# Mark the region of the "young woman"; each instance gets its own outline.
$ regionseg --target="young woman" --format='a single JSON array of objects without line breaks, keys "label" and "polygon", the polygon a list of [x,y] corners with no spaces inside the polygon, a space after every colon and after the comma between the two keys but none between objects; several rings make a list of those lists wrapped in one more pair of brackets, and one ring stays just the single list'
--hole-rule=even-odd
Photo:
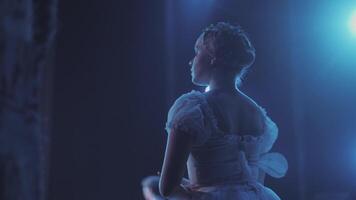
[{"label": "young woman", "polygon": [[[239,26],[235,26],[221,22],[206,28],[196,41],[195,48],[196,55],[190,63],[192,67],[192,81],[195,85],[206,86],[210,89],[205,92],[194,91],[181,95],[169,110],[166,126],[168,137],[164,160],[159,180],[159,190],[161,195],[168,199],[215,200],[253,200],[258,199],[275,200],[280,199],[273,191],[263,185],[265,173],[277,178],[283,177],[287,171],[288,165],[284,156],[278,153],[268,153],[278,136],[278,129],[276,125],[267,115],[264,109],[238,89],[242,79],[255,60],[255,50],[246,33]],[[182,178],[187,166],[189,179]]]}]

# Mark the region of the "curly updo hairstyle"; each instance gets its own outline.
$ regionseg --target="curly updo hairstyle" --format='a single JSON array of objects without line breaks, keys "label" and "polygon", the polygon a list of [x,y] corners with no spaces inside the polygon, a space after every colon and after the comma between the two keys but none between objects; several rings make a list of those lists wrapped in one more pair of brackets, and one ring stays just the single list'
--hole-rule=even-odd
[{"label": "curly updo hairstyle", "polygon": [[203,30],[203,43],[207,48],[210,55],[214,57],[219,66],[224,70],[226,70],[229,72],[234,73],[235,77],[235,86],[236,88],[240,86],[242,80],[250,67],[254,63],[255,57],[255,49],[251,43],[250,39],[245,31],[238,25],[235,26],[225,22],[218,22],[217,24],[213,24],[209,26]]}]

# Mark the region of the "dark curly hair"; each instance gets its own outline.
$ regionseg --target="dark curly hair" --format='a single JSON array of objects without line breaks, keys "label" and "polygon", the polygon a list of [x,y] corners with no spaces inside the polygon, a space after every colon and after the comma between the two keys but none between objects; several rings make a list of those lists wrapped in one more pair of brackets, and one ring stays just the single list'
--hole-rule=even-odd
[{"label": "dark curly hair", "polygon": [[211,25],[204,29],[202,34],[203,38],[203,43],[207,48],[209,52],[217,61],[221,67],[232,72],[236,74],[236,86],[239,86],[248,69],[253,63],[255,59],[255,49],[251,43],[250,39],[246,32],[238,25],[232,25],[228,23],[224,22],[220,22]]}]

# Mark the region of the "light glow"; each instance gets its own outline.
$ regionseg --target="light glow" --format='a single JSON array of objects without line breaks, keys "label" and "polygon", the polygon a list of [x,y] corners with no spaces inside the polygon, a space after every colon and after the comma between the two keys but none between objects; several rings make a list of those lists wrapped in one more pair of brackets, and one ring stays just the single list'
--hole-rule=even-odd
[{"label": "light glow", "polygon": [[349,27],[352,34],[356,36],[356,11],[354,11],[350,19],[349,23]]},{"label": "light glow", "polygon": [[210,86],[208,86],[205,88],[205,92],[211,91],[210,90]]}]

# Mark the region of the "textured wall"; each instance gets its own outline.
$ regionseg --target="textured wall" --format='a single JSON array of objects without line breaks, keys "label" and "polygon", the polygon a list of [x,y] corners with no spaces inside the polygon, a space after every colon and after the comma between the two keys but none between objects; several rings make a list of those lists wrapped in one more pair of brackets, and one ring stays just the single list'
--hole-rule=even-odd
[{"label": "textured wall", "polygon": [[15,200],[19,199],[24,200],[40,200],[45,198],[48,145],[47,116],[48,112],[46,112],[47,98],[45,82],[50,52],[55,32],[56,8],[56,0],[0,0],[0,199],[11,200]]}]

